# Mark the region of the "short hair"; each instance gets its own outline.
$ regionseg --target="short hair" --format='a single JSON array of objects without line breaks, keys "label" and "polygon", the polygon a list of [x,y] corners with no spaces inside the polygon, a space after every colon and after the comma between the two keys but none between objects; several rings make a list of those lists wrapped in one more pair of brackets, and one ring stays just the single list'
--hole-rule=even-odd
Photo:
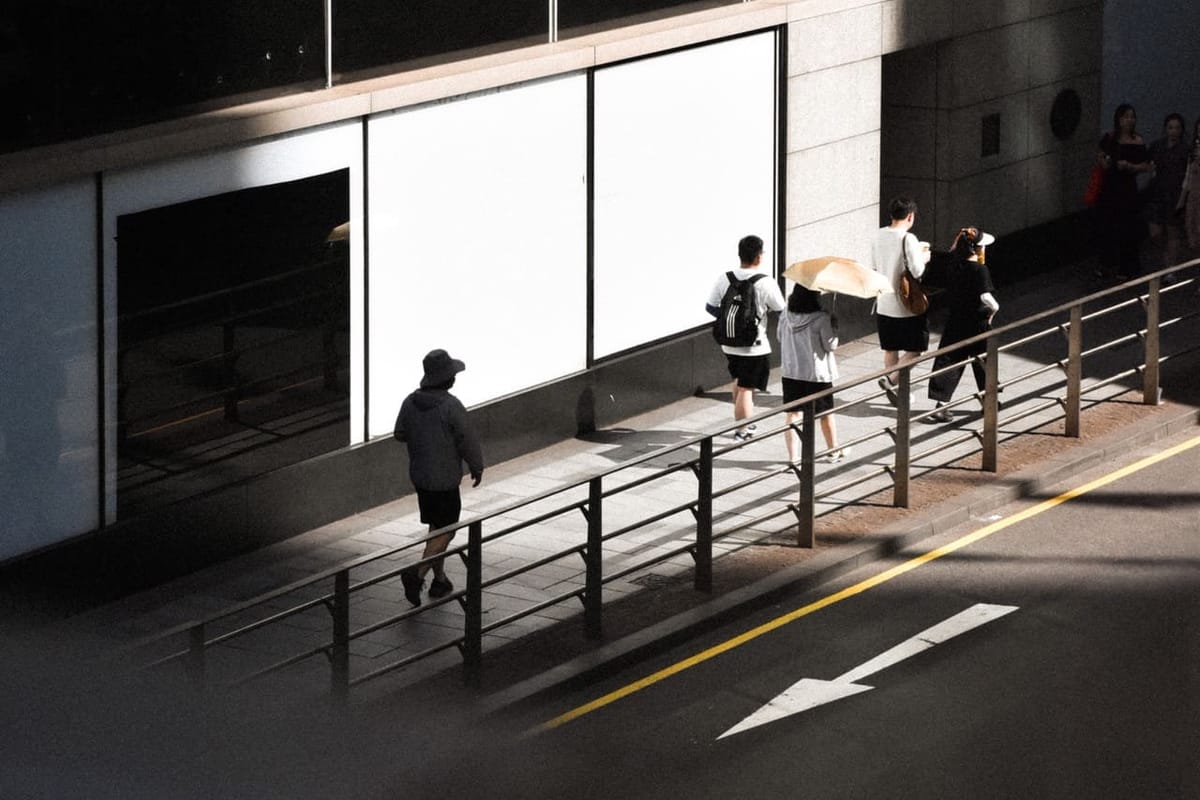
[{"label": "short hair", "polygon": [[1164,131],[1171,121],[1178,121],[1183,132],[1186,133],[1186,123],[1183,117],[1180,113],[1171,113],[1166,115],[1163,125]]},{"label": "short hair", "polygon": [[891,220],[903,220],[911,214],[917,213],[917,204],[911,197],[905,196],[900,196],[893,199],[890,204],[889,212]]},{"label": "short hair", "polygon": [[749,235],[742,238],[738,244],[738,254],[741,264],[746,265],[753,263],[756,258],[761,255],[764,249],[764,242],[760,237],[753,235]]},{"label": "short hair", "polygon": [[787,308],[791,313],[808,313],[823,311],[819,301],[819,293],[796,282],[788,299]]}]

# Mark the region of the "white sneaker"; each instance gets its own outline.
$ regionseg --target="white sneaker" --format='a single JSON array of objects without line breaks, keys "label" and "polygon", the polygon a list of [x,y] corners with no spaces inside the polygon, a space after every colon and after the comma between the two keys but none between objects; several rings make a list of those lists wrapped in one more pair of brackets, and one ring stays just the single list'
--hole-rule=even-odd
[{"label": "white sneaker", "polygon": [[847,448],[840,448],[827,454],[824,460],[828,463],[835,464],[844,460],[851,455],[851,448],[845,447]]}]

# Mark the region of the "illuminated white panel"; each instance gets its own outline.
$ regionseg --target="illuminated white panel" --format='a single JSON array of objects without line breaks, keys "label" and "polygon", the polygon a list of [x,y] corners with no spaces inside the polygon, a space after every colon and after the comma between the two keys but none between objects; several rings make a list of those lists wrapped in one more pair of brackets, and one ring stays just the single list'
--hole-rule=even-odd
[{"label": "illuminated white panel", "polygon": [[400,403],[420,383],[422,357],[431,349],[444,348],[468,365],[453,391],[467,406],[503,396],[585,368],[586,355],[586,79],[581,75],[517,86],[379,116],[369,121],[370,274],[369,279],[369,433],[374,436],[391,433]]},{"label": "illuminated white panel", "polygon": [[109,522],[115,517],[116,465],[116,301],[116,235],[118,218],[123,215],[225,193],[305,178],[348,168],[351,231],[350,244],[350,370],[351,378],[350,419],[351,443],[362,441],[364,412],[363,371],[363,345],[362,128],[360,122],[348,122],[276,138],[245,147],[109,173],[104,178],[104,212],[106,343],[106,384],[107,476]]},{"label": "illuminated white panel", "polygon": [[90,180],[57,187],[0,197],[0,242],[4,243],[0,264],[0,417],[0,561],[94,529],[99,525],[98,485],[97,380],[95,189]]},{"label": "illuminated white panel", "polygon": [[595,77],[595,357],[602,357],[693,328],[711,320],[704,310],[706,296],[718,274],[737,265],[737,241],[744,235],[757,234],[767,243],[763,267],[771,274],[775,231],[775,33],[765,33],[597,70]]}]

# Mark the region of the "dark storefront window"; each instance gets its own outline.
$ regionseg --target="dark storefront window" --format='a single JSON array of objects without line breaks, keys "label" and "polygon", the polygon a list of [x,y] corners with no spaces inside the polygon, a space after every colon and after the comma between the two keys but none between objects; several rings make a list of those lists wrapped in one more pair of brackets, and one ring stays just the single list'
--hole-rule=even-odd
[{"label": "dark storefront window", "polygon": [[326,175],[234,192],[123,216],[118,219],[118,340],[117,345],[118,513],[121,517],[344,447],[349,443],[349,256],[344,224],[349,216],[349,170],[340,170]]},{"label": "dark storefront window", "polygon": [[458,57],[549,41],[549,8],[547,0],[354,0],[334,0],[333,68],[338,76],[376,70],[389,65],[444,61],[452,54]]},{"label": "dark storefront window", "polygon": [[0,97],[0,152],[82,137],[201,110],[205,107],[297,87],[324,85],[324,0],[109,0],[8,0],[0,6]]},{"label": "dark storefront window", "polygon": [[647,20],[741,2],[741,0],[558,0],[559,38],[565,38],[587,34],[594,31]]}]

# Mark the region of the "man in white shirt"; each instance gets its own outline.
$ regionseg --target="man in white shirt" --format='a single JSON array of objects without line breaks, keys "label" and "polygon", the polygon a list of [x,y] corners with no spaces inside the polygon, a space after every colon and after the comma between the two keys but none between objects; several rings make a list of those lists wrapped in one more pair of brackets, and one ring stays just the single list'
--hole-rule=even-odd
[{"label": "man in white shirt", "polygon": [[[753,400],[754,390],[765,391],[769,381],[771,348],[767,334],[767,312],[781,312],[786,306],[777,282],[759,272],[764,246],[763,240],[757,236],[752,235],[741,238],[738,245],[740,266],[731,271],[737,280],[746,280],[762,275],[762,279],[753,281],[759,329],[757,339],[749,346],[720,345],[727,358],[729,373],[733,381],[731,389],[733,398],[735,420],[746,419],[754,414]],[[716,318],[719,314],[720,305],[730,283],[727,273],[722,273],[711,290],[705,309]],[[739,429],[734,435],[738,440],[745,440],[753,436],[753,425]]]},{"label": "man in white shirt", "polygon": [[[915,315],[904,306],[900,299],[900,279],[905,268],[906,254],[908,270],[918,279],[923,275],[928,258],[917,239],[909,231],[914,225],[917,205],[911,198],[900,196],[890,203],[890,224],[877,232],[871,248],[871,267],[886,277],[894,289],[894,293],[881,295],[876,302],[877,327],[880,346],[884,353],[884,367],[891,369],[920,357],[930,344],[926,314]],[[892,402],[896,403],[895,386],[897,373],[893,372],[879,381]]]}]

